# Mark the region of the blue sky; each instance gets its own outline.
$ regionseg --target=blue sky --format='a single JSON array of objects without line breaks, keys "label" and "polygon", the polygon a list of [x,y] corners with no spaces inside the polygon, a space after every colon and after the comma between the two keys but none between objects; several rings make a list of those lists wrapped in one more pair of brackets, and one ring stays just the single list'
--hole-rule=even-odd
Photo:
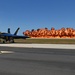
[{"label": "blue sky", "polygon": [[55,27],[55,29],[58,29],[64,27],[70,27],[75,29],[75,0],[0,0],[0,31],[3,32],[7,32],[7,28],[11,28],[11,33],[14,33],[17,28],[20,27],[20,30],[18,34],[21,34],[22,36],[23,31],[28,30],[42,28],[48,27],[46,28],[51,29],[51,27]]}]

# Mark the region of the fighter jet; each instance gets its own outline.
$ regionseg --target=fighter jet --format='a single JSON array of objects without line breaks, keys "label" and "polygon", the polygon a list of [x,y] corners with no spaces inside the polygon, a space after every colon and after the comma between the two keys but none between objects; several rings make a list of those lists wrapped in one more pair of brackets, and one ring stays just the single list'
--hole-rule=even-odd
[{"label": "fighter jet", "polygon": [[11,34],[10,32],[10,28],[8,28],[8,33],[0,33],[0,38],[4,39],[3,40],[3,43],[7,42],[14,43],[14,39],[21,39],[19,38],[25,39],[30,37],[27,36],[23,36],[17,35],[18,31],[20,28],[17,29],[14,34]]}]

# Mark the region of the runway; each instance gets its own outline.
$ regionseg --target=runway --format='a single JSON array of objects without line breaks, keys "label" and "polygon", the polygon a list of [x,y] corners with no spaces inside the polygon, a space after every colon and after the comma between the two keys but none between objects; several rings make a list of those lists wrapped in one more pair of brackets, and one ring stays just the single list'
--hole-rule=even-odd
[{"label": "runway", "polygon": [[61,49],[75,49],[75,44],[20,44],[16,43],[13,43],[9,44],[0,44],[0,48],[1,46],[4,47],[6,46],[7,47],[16,47],[29,48],[48,48]]},{"label": "runway", "polygon": [[25,48],[13,47],[15,48],[11,47],[0,47],[0,51],[8,51],[9,52],[3,52],[3,53],[1,52],[0,55],[0,75],[75,75],[75,50],[73,49],[61,49],[45,48]]}]

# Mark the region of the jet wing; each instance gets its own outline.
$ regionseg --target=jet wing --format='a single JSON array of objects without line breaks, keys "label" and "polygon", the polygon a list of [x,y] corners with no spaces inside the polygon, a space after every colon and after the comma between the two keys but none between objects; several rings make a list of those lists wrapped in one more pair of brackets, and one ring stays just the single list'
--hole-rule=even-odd
[{"label": "jet wing", "polygon": [[20,38],[24,39],[27,38],[31,38],[27,36],[25,36],[13,35],[12,37],[15,39],[20,39]]}]

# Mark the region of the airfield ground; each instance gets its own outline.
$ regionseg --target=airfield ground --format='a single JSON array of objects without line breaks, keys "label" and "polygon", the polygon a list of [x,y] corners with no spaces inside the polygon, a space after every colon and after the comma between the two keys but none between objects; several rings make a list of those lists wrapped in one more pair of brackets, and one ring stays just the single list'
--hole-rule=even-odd
[{"label": "airfield ground", "polygon": [[18,39],[14,41],[17,43],[12,44],[14,43],[4,44],[0,44],[0,75],[75,75],[75,39],[25,39],[27,40],[22,39]]},{"label": "airfield ground", "polygon": [[34,39],[33,38],[29,38],[29,39],[24,40],[26,39],[15,39],[16,44],[17,43],[21,43],[30,44],[32,43],[33,44],[75,44],[75,39],[42,39],[38,38]]},{"label": "airfield ground", "polygon": [[[47,38],[28,38],[26,39],[14,39],[15,43],[19,43],[28,44],[75,44],[75,38],[65,38],[67,39],[61,38],[60,39],[54,38],[49,38],[51,39]],[[0,43],[2,43],[3,39],[0,39]],[[9,43],[9,42],[8,41],[8,43]]]}]

